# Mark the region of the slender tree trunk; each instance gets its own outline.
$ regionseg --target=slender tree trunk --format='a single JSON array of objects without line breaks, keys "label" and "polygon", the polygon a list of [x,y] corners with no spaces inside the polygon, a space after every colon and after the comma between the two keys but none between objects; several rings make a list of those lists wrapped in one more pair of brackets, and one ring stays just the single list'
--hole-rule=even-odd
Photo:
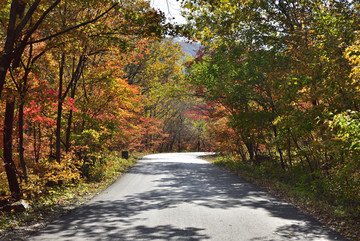
[{"label": "slender tree trunk", "polygon": [[292,162],[291,147],[291,141],[289,136],[287,140],[288,142],[288,151],[287,149],[288,155],[288,161],[291,168],[292,166]]},{"label": "slender tree trunk", "polygon": [[66,137],[65,148],[66,153],[68,153],[70,148],[70,140],[71,130],[72,120],[73,112],[71,109],[69,115],[68,120],[66,132]]},{"label": "slender tree trunk", "polygon": [[[25,73],[23,77],[23,82],[19,84],[20,100],[18,118],[18,126],[19,146],[19,155],[20,163],[22,168],[23,176],[26,182],[28,181],[28,172],[24,156],[24,102],[27,85],[28,76],[30,72],[30,67],[29,69],[30,62],[30,58],[29,60],[28,66],[29,67],[25,68]],[[32,44],[30,47],[30,57],[31,59],[32,51]]]},{"label": "slender tree trunk", "polygon": [[[66,132],[65,147],[65,152],[68,153],[70,148],[70,141],[71,129],[73,113],[73,110],[70,110],[69,113],[68,121],[67,126]],[[74,98],[75,94],[76,83],[75,85],[75,82],[71,88],[71,98]]]},{"label": "slender tree trunk", "polygon": [[57,116],[56,135],[56,160],[59,164],[61,160],[61,125],[62,109],[63,101],[62,94],[63,78],[64,72],[65,58],[65,54],[62,54],[61,59],[59,71],[59,84],[58,101]]},{"label": "slender tree trunk", "polygon": [[[67,125],[66,134],[66,139],[65,143],[66,153],[68,153],[71,146],[70,141],[71,133],[71,129],[73,114],[73,110],[70,110],[69,113],[68,121]],[[71,89],[71,96],[69,96],[73,99],[75,98],[76,86],[78,79],[76,79]],[[80,79],[80,76],[79,77]]]},{"label": "slender tree trunk", "polygon": [[49,136],[50,148],[50,152],[49,156],[52,160],[53,156],[54,158],[53,153],[53,135],[51,135]]},{"label": "slender tree trunk", "polygon": [[176,135],[177,136],[175,133],[174,137],[173,137],[171,142],[170,143],[168,147],[168,151],[173,151],[173,147],[175,143],[176,139]]},{"label": "slender tree trunk", "polygon": [[19,113],[18,118],[19,118],[18,122],[18,126],[19,144],[19,153],[20,163],[22,168],[23,176],[26,182],[28,181],[28,172],[27,167],[24,156],[24,128],[23,130],[24,122],[24,104],[22,101],[19,106]]},{"label": "slender tree trunk", "polygon": [[[311,162],[308,156],[309,155],[303,154],[304,155],[309,167],[310,172],[313,173],[314,169],[312,166]],[[304,152],[297,142],[297,141],[293,135],[292,138],[293,136],[293,140],[295,144],[295,145],[299,151],[304,153]]]},{"label": "slender tree trunk", "polygon": [[200,149],[200,136],[198,136],[197,143],[197,150],[199,153]]},{"label": "slender tree trunk", "polygon": [[58,101],[57,117],[56,134],[56,159],[59,164],[61,160],[61,127],[62,109],[62,101],[60,98]]},{"label": "slender tree trunk", "polygon": [[292,166],[293,163],[292,162],[291,147],[291,131],[289,127],[288,130],[288,149],[289,163],[291,168]]},{"label": "slender tree trunk", "polygon": [[33,140],[34,157],[34,161],[37,162],[39,161],[39,157],[37,151],[37,142],[36,129],[36,125],[34,122],[33,133],[33,138],[34,142]]},{"label": "slender tree trunk", "polygon": [[[72,74],[72,78],[69,86],[71,89],[70,93],[70,97],[73,99],[75,98],[76,88],[78,82],[83,72],[84,65],[86,60],[86,58],[83,54],[82,56],[80,56],[76,69]],[[66,136],[65,145],[66,153],[68,153],[71,145],[70,144],[71,129],[73,113],[73,110],[70,110],[69,114],[68,123],[66,131]]]},{"label": "slender tree trunk", "polygon": [[288,159],[290,167],[292,167],[292,162],[291,147],[291,142],[289,137],[288,140],[288,151],[287,149],[288,153]]},{"label": "slender tree trunk", "polygon": [[[278,144],[278,142],[276,145],[278,153],[279,153],[280,157],[281,164],[282,168],[283,169],[284,169],[285,171],[286,167],[283,156],[282,152]],[[277,137],[277,129],[275,125],[273,125],[273,129],[275,138]]]},{"label": "slender tree trunk", "polygon": [[19,184],[17,177],[17,170],[15,164],[13,160],[13,152],[12,148],[13,134],[14,113],[15,105],[15,101],[11,101],[6,103],[5,117],[4,128],[3,140],[4,150],[4,155],[5,169],[7,176],[10,190],[13,197],[17,199],[21,198],[21,192]]}]

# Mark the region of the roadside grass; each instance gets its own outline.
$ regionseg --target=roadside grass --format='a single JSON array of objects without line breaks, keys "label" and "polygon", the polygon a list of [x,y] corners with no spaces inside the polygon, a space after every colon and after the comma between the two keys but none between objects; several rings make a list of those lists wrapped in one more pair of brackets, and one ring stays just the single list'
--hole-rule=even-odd
[{"label": "roadside grass", "polygon": [[81,205],[105,189],[115,181],[138,161],[142,156],[139,154],[133,155],[127,160],[121,158],[121,155],[117,153],[111,153],[103,161],[94,163],[94,166],[90,167],[88,171],[88,178],[82,178],[80,182],[58,186],[55,186],[48,190],[41,196],[34,200],[27,200],[30,204],[30,208],[23,212],[0,212],[0,241],[7,234],[10,232],[16,232],[20,231],[20,233],[25,231],[32,232],[40,230],[47,223],[53,220],[67,212]]},{"label": "roadside grass", "polygon": [[225,168],[235,173],[244,179],[266,190],[284,200],[292,204],[305,213],[312,216],[325,225],[340,233],[349,240],[360,241],[360,200],[347,200],[339,193],[329,190],[325,184],[318,180],[304,180],[309,175],[299,168],[295,168],[291,171],[283,171],[280,166],[275,166],[270,163],[263,163],[260,165],[255,165],[249,162],[240,161],[236,158],[232,156],[215,155],[204,157],[208,161]]}]

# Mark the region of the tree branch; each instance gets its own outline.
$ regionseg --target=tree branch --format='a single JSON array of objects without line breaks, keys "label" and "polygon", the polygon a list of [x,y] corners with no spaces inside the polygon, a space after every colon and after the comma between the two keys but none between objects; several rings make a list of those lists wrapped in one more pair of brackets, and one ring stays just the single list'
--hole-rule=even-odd
[{"label": "tree branch", "polygon": [[40,0],[36,0],[31,6],[29,10],[27,12],[24,18],[23,19],[16,28],[15,30],[15,34],[18,35],[23,29],[28,22],[38,6],[40,2]]},{"label": "tree branch", "polygon": [[59,32],[44,38],[30,42],[26,43],[29,44],[30,44],[42,42],[56,37],[70,31],[81,27],[91,23],[95,22],[99,19],[105,15],[119,4],[120,3],[117,3],[115,4],[107,10],[98,16],[93,19],[77,25],[71,27]]},{"label": "tree branch", "polygon": [[56,0],[42,15],[38,20],[33,27],[27,34],[24,38],[22,42],[25,45],[30,44],[32,43],[26,43],[29,38],[30,38],[33,33],[39,26],[51,10],[52,10],[59,4],[61,0]]}]

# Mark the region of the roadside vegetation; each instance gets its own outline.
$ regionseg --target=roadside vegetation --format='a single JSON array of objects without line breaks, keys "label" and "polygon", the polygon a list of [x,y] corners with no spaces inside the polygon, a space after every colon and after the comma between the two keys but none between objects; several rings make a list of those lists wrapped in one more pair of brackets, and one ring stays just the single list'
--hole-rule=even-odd
[{"label": "roadside vegetation", "polygon": [[323,224],[344,235],[347,239],[357,241],[360,236],[360,225],[357,206],[353,204],[360,200],[350,200],[340,192],[333,192],[326,182],[326,180],[312,180],[307,178],[307,173],[301,170],[301,166],[287,172],[283,172],[280,167],[273,162],[264,162],[262,166],[254,164],[250,162],[245,162],[234,155],[216,155],[204,157],[209,161],[217,165],[225,168],[235,173],[245,180],[251,182],[278,197],[290,203],[305,213],[317,219]]},{"label": "roadside vegetation", "polygon": [[0,238],[21,240],[30,233],[38,231],[51,221],[84,203],[102,191],[111,184],[136,163],[141,156],[136,154],[128,159],[122,159],[120,154],[116,152],[112,152],[107,154],[102,161],[88,168],[87,176],[81,178],[75,182],[71,182],[64,184],[56,184],[53,186],[45,186],[37,197],[32,199],[27,199],[28,207],[24,210],[12,210],[5,212],[1,212],[0,219]]}]

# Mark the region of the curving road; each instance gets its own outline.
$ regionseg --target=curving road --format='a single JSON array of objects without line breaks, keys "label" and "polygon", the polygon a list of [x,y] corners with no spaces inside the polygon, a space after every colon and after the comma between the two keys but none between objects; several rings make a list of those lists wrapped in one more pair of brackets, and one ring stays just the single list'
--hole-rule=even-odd
[{"label": "curving road", "polygon": [[346,240],[327,229],[311,218],[301,213],[296,209],[227,171],[198,158],[206,153],[175,153],[173,154],[158,154],[146,156],[134,167],[111,186],[91,201],[54,222],[45,229],[30,238],[30,240],[220,240],[253,241],[264,240],[268,241],[297,240]]}]

